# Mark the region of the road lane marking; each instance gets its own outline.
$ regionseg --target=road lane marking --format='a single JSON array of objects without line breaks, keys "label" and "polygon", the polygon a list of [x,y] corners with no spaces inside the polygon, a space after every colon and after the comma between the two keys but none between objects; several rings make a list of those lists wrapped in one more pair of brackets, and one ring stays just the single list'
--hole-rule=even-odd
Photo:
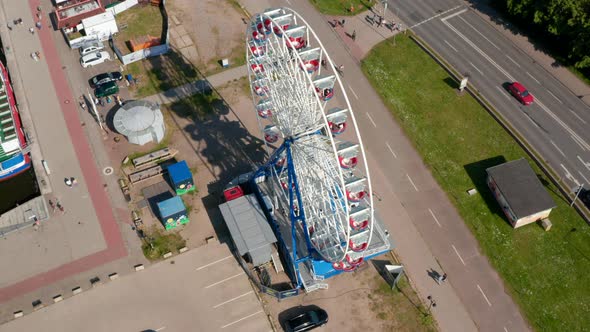
[{"label": "road lane marking", "polygon": [[580,185],[578,181],[574,178],[567,168],[562,164],[559,165],[563,168],[563,169],[565,172],[565,177],[576,184],[576,186],[578,186]]},{"label": "road lane marking", "polygon": [[496,87],[500,92],[503,96],[509,100],[510,100],[510,99],[509,95],[506,94],[504,90],[497,86]]},{"label": "road lane marking", "polygon": [[480,35],[487,41],[497,49],[500,50],[500,48],[495,44],[491,41],[483,34],[472,25],[468,22],[462,17],[459,17],[459,19],[460,19],[475,31]]},{"label": "road lane marking", "polygon": [[458,50],[450,44],[447,40],[443,40],[448,46],[456,52],[458,52]]},{"label": "road lane marking", "polygon": [[585,184],[590,184],[590,182],[579,170],[578,172],[583,179],[585,180]]},{"label": "road lane marking", "polygon": [[550,141],[550,142],[558,151],[563,157],[567,157],[566,156],[562,150],[551,140]]},{"label": "road lane marking", "polygon": [[386,144],[386,145],[391,153],[394,157],[395,158],[397,159],[397,155],[396,154],[391,147],[387,141]]},{"label": "road lane marking", "polygon": [[464,260],[463,259],[454,245],[452,245],[452,247],[454,250],[456,254],[464,266],[466,266],[466,264]]},{"label": "road lane marking", "polygon": [[[452,8],[433,16],[418,23],[410,27],[410,29],[411,29],[415,28],[436,18],[442,15],[444,15],[463,6],[464,5],[459,5],[457,6]],[[462,10],[443,19],[444,20],[455,16],[465,12],[468,10],[466,8]]]},{"label": "road lane marking", "polygon": [[[466,8],[462,10],[450,15],[445,17],[441,19],[441,21],[445,21],[451,18],[459,15],[467,11],[468,9]],[[453,8],[439,14],[440,15],[442,15],[448,12],[458,8],[461,7],[460,5]]]},{"label": "road lane marking", "polygon": [[369,119],[375,128],[377,127],[376,123],[375,123],[369,113],[368,112],[366,113]]},{"label": "road lane marking", "polygon": [[430,208],[428,209],[433,218],[439,227],[442,227],[437,218],[434,214],[432,210]]},{"label": "road lane marking", "polygon": [[491,303],[484,292],[483,291],[479,285],[477,285],[477,287],[483,296],[485,300],[491,308],[492,304]]},{"label": "road lane marking", "polygon": [[417,191],[418,192],[419,190],[418,189],[410,177],[409,174],[406,174],[407,177],[410,182],[414,188],[416,192]]},{"label": "road lane marking", "polygon": [[583,119],[571,109],[568,110],[580,121],[585,124],[587,124],[587,122]]},{"label": "road lane marking", "polygon": [[548,108],[538,99],[537,99],[536,103],[551,117],[559,124],[573,137],[582,145],[584,146],[583,149],[588,150],[590,150],[590,145],[586,142],[573,130],[568,126],[558,117]]},{"label": "road lane marking", "polygon": [[577,158],[589,171],[590,169],[590,162],[586,162],[578,155],[577,154]]},{"label": "road lane marking", "polygon": [[513,59],[509,56],[507,55],[505,55],[506,57],[518,67],[520,68],[520,65]]},{"label": "road lane marking", "polygon": [[350,85],[348,85],[349,88],[352,93],[357,100],[359,99],[357,95]]},{"label": "road lane marking", "polygon": [[528,72],[526,72],[527,75],[533,79],[536,83],[541,84],[537,79]]},{"label": "road lane marking", "polygon": [[563,102],[555,95],[549,90],[547,90],[548,93],[560,103],[563,104]]},{"label": "road lane marking", "polygon": [[574,136],[570,135],[570,136],[575,143],[584,151],[586,151],[586,149],[584,147]]},{"label": "road lane marking", "polygon": [[254,316],[263,312],[263,310],[260,310],[256,312],[247,316],[241,318],[237,320],[225,325],[220,328],[223,329],[230,326],[235,324],[239,322]]},{"label": "road lane marking", "polygon": [[198,271],[220,262],[228,259],[234,256],[232,255],[230,255],[215,261],[207,264],[196,269]]},{"label": "road lane marking", "polygon": [[472,67],[476,70],[482,75],[483,75],[483,72],[478,68],[471,62],[469,62]]},{"label": "road lane marking", "polygon": [[242,272],[241,272],[237,274],[219,281],[209,285],[203,288],[208,289],[215,286],[232,279],[240,276],[244,274],[243,270]]},{"label": "road lane marking", "polygon": [[215,309],[226,304],[231,302],[248,295],[253,293],[253,291],[250,291],[238,296],[237,296],[233,298],[218,304],[212,307]]},{"label": "road lane marking", "polygon": [[443,23],[450,29],[454,32],[462,39],[468,44],[478,53],[483,57],[501,72],[511,81],[515,81],[515,79],[505,70],[492,59],[484,52],[469,39],[448,22],[443,20]]}]

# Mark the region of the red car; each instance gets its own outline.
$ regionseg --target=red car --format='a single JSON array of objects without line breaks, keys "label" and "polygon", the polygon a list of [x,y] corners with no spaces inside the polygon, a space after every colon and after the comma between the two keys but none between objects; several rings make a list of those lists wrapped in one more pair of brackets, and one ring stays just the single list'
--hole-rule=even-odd
[{"label": "red car", "polygon": [[508,91],[517,99],[524,105],[529,105],[533,103],[534,99],[533,95],[529,93],[527,89],[521,84],[518,82],[514,82],[508,85]]}]

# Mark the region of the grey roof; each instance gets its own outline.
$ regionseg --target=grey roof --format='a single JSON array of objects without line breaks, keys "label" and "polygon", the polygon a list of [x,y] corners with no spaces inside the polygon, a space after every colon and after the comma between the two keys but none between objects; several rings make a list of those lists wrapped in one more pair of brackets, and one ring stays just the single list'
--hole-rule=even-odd
[{"label": "grey roof", "polygon": [[134,100],[125,103],[115,114],[113,121],[114,125],[118,132],[125,136],[136,135],[140,135],[151,132],[153,126],[162,126],[163,122],[163,116],[158,106],[150,102],[143,100]]},{"label": "grey roof", "polygon": [[498,189],[503,195],[511,209],[518,219],[531,215],[538,212],[554,208],[556,205],[552,198],[545,189],[535,173],[526,160],[524,158],[518,160],[512,161],[486,169],[487,173],[492,177],[496,184]]},{"label": "grey roof", "polygon": [[246,195],[222,204],[219,207],[238,251],[241,256],[249,252],[254,265],[262,264],[271,260],[271,249],[269,245],[276,242],[277,240],[255,196],[253,195]]}]

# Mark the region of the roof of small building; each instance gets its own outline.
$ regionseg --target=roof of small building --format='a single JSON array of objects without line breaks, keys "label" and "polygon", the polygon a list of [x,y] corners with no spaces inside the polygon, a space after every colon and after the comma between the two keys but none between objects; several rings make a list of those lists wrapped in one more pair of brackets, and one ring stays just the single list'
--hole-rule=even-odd
[{"label": "roof of small building", "polygon": [[[249,253],[253,261],[270,261],[270,251],[258,250],[275,242],[278,242],[255,196],[251,195],[243,196],[220,205],[219,206],[227,226],[240,256]],[[268,255],[269,256],[260,258],[255,255]]]},{"label": "roof of small building", "polygon": [[503,195],[511,209],[518,219],[543,211],[556,207],[555,202],[545,189],[535,173],[526,160],[523,158],[489,168],[486,171],[493,179],[498,189]]},{"label": "roof of small building", "polygon": [[173,183],[177,183],[188,179],[192,179],[192,175],[190,170],[185,160],[181,160],[183,161],[178,162],[167,167],[168,173]]},{"label": "roof of small building", "polygon": [[179,196],[175,196],[168,199],[157,203],[158,208],[160,212],[160,216],[163,218],[173,215],[180,212],[186,211],[186,209],[181,198]]},{"label": "roof of small building", "polygon": [[128,137],[130,136],[143,135],[147,133],[151,133],[152,127],[161,125],[163,122],[163,116],[158,106],[150,102],[142,100],[134,100],[125,103],[121,108],[116,111],[113,121],[115,127],[119,133]]}]

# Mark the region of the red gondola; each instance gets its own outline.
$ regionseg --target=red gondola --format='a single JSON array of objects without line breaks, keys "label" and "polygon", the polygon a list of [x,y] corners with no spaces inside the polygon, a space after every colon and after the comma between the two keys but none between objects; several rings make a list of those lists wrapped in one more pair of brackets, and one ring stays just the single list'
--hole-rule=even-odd
[{"label": "red gondola", "polygon": [[346,192],[347,198],[349,201],[354,202],[358,202],[362,200],[367,194],[364,190],[362,191],[356,192],[352,192],[348,190]]},{"label": "red gondola", "polygon": [[351,228],[358,231],[358,230],[362,230],[369,226],[369,220],[365,220],[360,222],[355,221],[352,217],[349,220],[349,224]]},{"label": "red gondola", "polygon": [[303,64],[302,69],[306,70],[309,74],[311,74],[319,69],[320,63],[319,59],[313,59],[311,60],[303,61]]},{"label": "red gondola", "polygon": [[338,156],[340,166],[344,169],[350,169],[356,167],[358,163],[358,159],[355,155],[355,157],[346,158],[341,156]]},{"label": "red gondola", "polygon": [[368,244],[367,242],[360,244],[362,245],[357,245],[351,240],[349,240],[349,248],[353,251],[357,252],[361,252],[365,250],[368,246]]},{"label": "red gondola", "polygon": [[[343,133],[346,129],[346,122],[338,123],[328,122],[332,134],[337,135]],[[354,158],[355,160],[357,159],[355,158]]]}]

